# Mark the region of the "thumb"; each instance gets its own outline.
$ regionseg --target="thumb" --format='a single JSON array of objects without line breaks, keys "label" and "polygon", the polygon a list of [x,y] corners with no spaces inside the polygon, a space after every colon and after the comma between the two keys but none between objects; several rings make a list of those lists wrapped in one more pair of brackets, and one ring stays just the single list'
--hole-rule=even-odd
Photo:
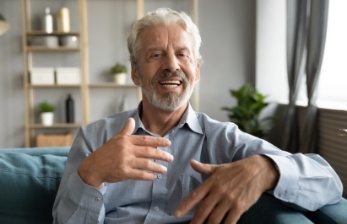
[{"label": "thumb", "polygon": [[217,166],[216,165],[206,164],[199,162],[195,160],[191,160],[190,163],[190,164],[194,170],[200,173],[207,175],[211,175],[214,171]]},{"label": "thumb", "polygon": [[131,135],[133,132],[135,128],[135,122],[134,118],[130,117],[129,117],[125,125],[121,131],[120,132],[121,135]]}]

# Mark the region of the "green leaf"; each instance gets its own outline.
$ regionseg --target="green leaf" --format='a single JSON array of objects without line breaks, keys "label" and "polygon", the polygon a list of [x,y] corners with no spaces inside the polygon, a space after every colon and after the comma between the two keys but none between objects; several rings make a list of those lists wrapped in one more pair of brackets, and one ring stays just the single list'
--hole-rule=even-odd
[{"label": "green leaf", "polygon": [[230,107],[222,107],[222,109],[228,113],[228,117],[230,121],[238,125],[240,129],[250,134],[260,137],[264,137],[273,125],[275,120],[273,116],[271,116],[264,118],[260,121],[259,116],[263,109],[267,107],[268,103],[265,102],[266,96],[255,90],[255,89],[251,84],[247,83],[238,89],[230,89],[229,92],[232,97],[236,99],[236,106]]}]

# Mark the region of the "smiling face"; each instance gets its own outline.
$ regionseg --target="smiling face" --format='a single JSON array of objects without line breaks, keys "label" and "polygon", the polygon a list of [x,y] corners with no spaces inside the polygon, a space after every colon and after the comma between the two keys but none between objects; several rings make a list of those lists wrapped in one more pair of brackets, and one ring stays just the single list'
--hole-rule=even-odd
[{"label": "smiling face", "polygon": [[173,111],[187,104],[196,83],[200,77],[200,67],[195,58],[193,53],[191,36],[180,26],[176,24],[168,25],[159,24],[145,29],[140,33],[139,40],[139,57],[136,65],[132,65],[132,77],[134,84],[142,86],[143,100],[144,107],[148,103],[153,106],[164,111]]}]

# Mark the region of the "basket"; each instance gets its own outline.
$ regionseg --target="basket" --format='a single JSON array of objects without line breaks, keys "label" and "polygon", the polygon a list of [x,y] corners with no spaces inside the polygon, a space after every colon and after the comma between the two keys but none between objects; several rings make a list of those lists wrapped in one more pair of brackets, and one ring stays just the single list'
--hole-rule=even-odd
[{"label": "basket", "polygon": [[36,146],[39,147],[45,147],[64,146],[71,146],[72,142],[72,138],[73,138],[71,133],[67,133],[69,134],[38,134],[36,137]]}]

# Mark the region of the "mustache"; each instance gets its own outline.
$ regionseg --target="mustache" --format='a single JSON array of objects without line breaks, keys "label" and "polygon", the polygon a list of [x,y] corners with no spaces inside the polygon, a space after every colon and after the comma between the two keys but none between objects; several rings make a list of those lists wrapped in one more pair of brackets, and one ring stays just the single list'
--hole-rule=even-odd
[{"label": "mustache", "polygon": [[170,77],[178,77],[182,79],[184,83],[185,82],[189,82],[188,81],[186,74],[182,71],[179,70],[171,72],[172,71],[165,70],[163,71],[162,71],[156,74],[153,80],[153,83],[157,83],[160,79]]}]

